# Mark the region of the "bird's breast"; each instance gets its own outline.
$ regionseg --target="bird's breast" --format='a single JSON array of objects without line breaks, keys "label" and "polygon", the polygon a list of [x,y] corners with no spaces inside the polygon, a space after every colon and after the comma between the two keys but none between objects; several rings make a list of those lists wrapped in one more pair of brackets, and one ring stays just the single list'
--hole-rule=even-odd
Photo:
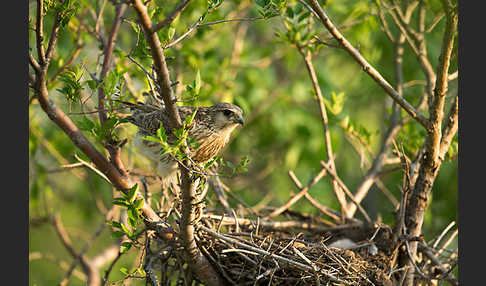
[{"label": "bird's breast", "polygon": [[191,157],[195,161],[199,163],[205,163],[217,155],[224,147],[228,140],[227,136],[222,136],[214,134],[208,137],[198,141],[201,145],[194,151]]}]

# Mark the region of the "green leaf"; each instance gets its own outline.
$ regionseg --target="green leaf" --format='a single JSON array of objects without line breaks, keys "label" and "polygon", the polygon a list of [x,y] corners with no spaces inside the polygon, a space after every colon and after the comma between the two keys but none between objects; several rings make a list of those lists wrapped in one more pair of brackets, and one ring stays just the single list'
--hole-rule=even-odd
[{"label": "green leaf", "polygon": [[157,137],[161,140],[159,141],[166,142],[167,142],[167,136],[164,128],[162,124],[160,124],[160,126],[157,130]]},{"label": "green leaf", "polygon": [[[121,270],[119,271],[125,275],[128,275],[129,273],[128,274],[128,269],[126,267],[122,267],[118,270]],[[123,253],[121,250],[121,249],[120,247],[120,252]]]},{"label": "green leaf", "polygon": [[201,85],[201,80],[200,71],[198,68],[196,75],[196,77],[194,85],[194,90],[196,94],[200,94],[199,93]]},{"label": "green leaf", "polygon": [[134,229],[135,229],[137,225],[137,221],[131,217],[128,217],[127,221],[130,227]]},{"label": "green leaf", "polygon": [[288,7],[286,11],[286,13],[287,17],[292,18],[294,17],[294,13],[292,7]]},{"label": "green leaf", "polygon": [[128,207],[130,204],[128,202],[124,201],[120,201],[116,200],[118,201],[113,200],[112,202],[114,205],[118,205],[124,207]]},{"label": "green leaf", "polygon": [[340,114],[343,109],[344,103],[344,93],[342,92],[338,94],[337,94],[333,91],[331,94],[331,100],[329,100],[325,98],[323,98],[325,104],[328,109],[332,114],[336,115]]},{"label": "green leaf", "polygon": [[82,130],[86,131],[90,131],[94,129],[95,127],[95,123],[88,118],[84,115],[83,116],[81,121],[76,121],[76,125]]},{"label": "green leaf", "polygon": [[174,37],[176,29],[172,27],[169,27],[167,34],[167,38],[169,41],[172,40],[173,36]]},{"label": "green leaf", "polygon": [[127,193],[127,198],[130,203],[133,203],[137,195],[139,187],[138,183],[130,189],[128,195]]},{"label": "green leaf", "polygon": [[139,199],[135,200],[134,204],[132,205],[137,209],[138,209],[142,207],[143,207],[143,206],[145,202],[144,203],[144,198]]},{"label": "green leaf", "polygon": [[235,168],[232,162],[228,161],[226,161],[226,164],[229,168],[234,169]]},{"label": "green leaf", "polygon": [[132,231],[129,230],[124,224],[120,224],[121,228],[126,235],[130,237],[133,235]]},{"label": "green leaf", "polygon": [[130,227],[135,228],[136,228],[137,222],[139,219],[138,214],[135,208],[133,206],[129,208],[128,207],[127,214],[128,214],[128,218],[133,220],[131,224],[130,222]]},{"label": "green leaf", "polygon": [[145,136],[141,138],[143,139],[142,140],[154,142],[159,143],[161,143],[160,139],[156,138],[152,136]]},{"label": "green leaf", "polygon": [[138,268],[137,271],[141,276],[146,276],[146,273],[144,269],[140,268]]},{"label": "green leaf", "polygon": [[113,239],[116,239],[121,237],[125,235],[123,232],[119,231],[113,231],[111,235]]},{"label": "green leaf", "polygon": [[119,228],[120,229],[122,228],[121,223],[114,221],[110,221],[112,222],[107,222],[107,224],[115,228]]},{"label": "green leaf", "polygon": [[[123,242],[120,246],[120,253],[124,253],[128,251],[132,246],[133,245],[129,242]],[[128,269],[125,268],[126,272],[127,273],[121,272],[123,273],[126,275],[128,274]],[[119,270],[121,271],[121,269]]]},{"label": "green leaf", "polygon": [[86,81],[85,81],[88,85],[91,90],[94,90],[98,88],[100,84],[98,81],[94,80],[88,80]]}]

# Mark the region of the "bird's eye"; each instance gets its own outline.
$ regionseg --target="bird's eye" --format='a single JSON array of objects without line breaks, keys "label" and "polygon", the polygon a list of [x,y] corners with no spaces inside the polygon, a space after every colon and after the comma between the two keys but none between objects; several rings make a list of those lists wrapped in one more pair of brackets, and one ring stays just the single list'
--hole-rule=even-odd
[{"label": "bird's eye", "polygon": [[223,114],[226,116],[228,116],[232,114],[233,112],[231,110],[225,109],[227,110],[223,110]]}]

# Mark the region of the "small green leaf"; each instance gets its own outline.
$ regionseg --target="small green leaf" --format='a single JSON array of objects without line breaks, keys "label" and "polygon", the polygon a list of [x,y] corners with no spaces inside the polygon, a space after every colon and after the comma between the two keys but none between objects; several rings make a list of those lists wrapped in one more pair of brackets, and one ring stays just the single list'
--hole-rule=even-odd
[{"label": "small green leaf", "polygon": [[196,94],[199,94],[200,89],[201,85],[201,80],[200,71],[198,68],[196,75],[196,77],[194,85],[194,89]]},{"label": "small green leaf", "polygon": [[161,140],[159,141],[166,142],[167,142],[167,136],[164,128],[162,124],[161,124],[159,128],[157,130],[157,137]]},{"label": "small green leaf", "polygon": [[168,32],[167,37],[169,41],[172,40],[173,36],[174,37],[176,29],[172,27],[171,26],[168,30]]},{"label": "small green leaf", "polygon": [[[128,269],[124,267],[122,267],[118,270],[121,270],[119,271],[125,275],[128,275]],[[121,252],[121,247],[120,250],[121,254],[122,253],[124,252]]]},{"label": "small green leaf", "polygon": [[120,224],[121,228],[126,235],[129,236],[129,237],[133,235],[133,234],[124,224]]},{"label": "small green leaf", "polygon": [[146,276],[146,273],[144,269],[140,268],[137,269],[137,270],[140,275],[142,276]]},{"label": "small green leaf", "polygon": [[133,203],[137,195],[139,187],[138,183],[130,189],[128,194],[127,197],[128,201],[131,203]]},{"label": "small green leaf", "polygon": [[[128,251],[132,246],[133,245],[129,242],[123,242],[120,246],[120,253],[124,253]],[[127,272],[128,274],[128,270],[125,268]]]},{"label": "small green leaf", "polygon": [[107,224],[115,228],[117,228],[121,229],[122,227],[121,228],[121,223],[114,221],[110,221],[112,222],[107,222]]},{"label": "small green leaf", "polygon": [[288,7],[286,11],[286,13],[287,17],[292,18],[294,17],[294,13],[292,7]]},{"label": "small green leaf", "polygon": [[160,143],[160,140],[159,139],[152,136],[145,136],[141,138],[143,139],[141,140],[156,142],[156,143]]},{"label": "small green leaf", "polygon": [[133,204],[136,209],[137,209],[141,208],[144,204],[144,200],[142,197],[141,199],[135,200],[134,204]]},{"label": "small green leaf", "polygon": [[235,168],[232,162],[228,161],[226,161],[226,164],[229,168],[234,169]]},{"label": "small green leaf", "polygon": [[116,239],[121,237],[125,235],[123,232],[119,231],[113,231],[111,235],[113,239]]}]

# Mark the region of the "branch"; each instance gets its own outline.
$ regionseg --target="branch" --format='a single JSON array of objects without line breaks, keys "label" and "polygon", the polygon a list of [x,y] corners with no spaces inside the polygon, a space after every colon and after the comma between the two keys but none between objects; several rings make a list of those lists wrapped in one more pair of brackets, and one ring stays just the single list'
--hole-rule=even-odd
[{"label": "branch", "polygon": [[274,211],[267,216],[270,218],[275,217],[279,215],[288,209],[307,193],[310,188],[314,185],[322,178],[326,175],[326,171],[323,167],[320,172],[313,178],[310,181],[306,187],[302,188],[303,187],[298,187],[300,191],[300,192],[295,195],[288,201],[280,207],[274,210]]},{"label": "branch", "polygon": [[399,104],[409,115],[427,129],[427,120],[423,115],[419,114],[415,108],[399,94],[397,92],[382,76],[376,69],[367,62],[357,49],[354,48],[344,36],[340,33],[316,0],[308,0],[313,11],[318,15],[321,22],[346,51],[358,62],[365,72],[383,88],[387,94],[391,96],[393,100]]},{"label": "branch", "polygon": [[[329,130],[328,125],[328,119],[326,109],[323,98],[322,92],[320,88],[315,70],[312,63],[312,56],[309,50],[305,51],[302,47],[298,46],[298,49],[303,58],[315,91],[317,98],[320,110],[321,117],[321,121],[323,126],[324,136],[326,148],[327,158],[330,165],[333,171],[337,173],[331,143],[331,139]],[[335,181],[331,179],[333,190],[339,203],[341,207],[341,210],[345,217],[349,216],[348,215],[347,204],[345,196],[343,192]]]},{"label": "branch", "polygon": [[357,207],[360,211],[366,220],[370,225],[374,225],[372,221],[365,210],[364,209],[360,204],[361,203],[357,202],[353,195],[346,186],[335,173],[328,164],[322,161],[320,161],[321,165],[322,166],[326,169],[330,176],[334,178],[335,181],[339,184],[341,188],[350,199]]},{"label": "branch", "polygon": [[448,150],[450,145],[453,138],[457,132],[458,128],[458,97],[456,96],[449,112],[447,119],[448,121],[445,126],[442,132],[442,136],[440,144],[439,157],[442,161],[445,154]]},{"label": "branch", "polygon": [[32,67],[36,73],[36,74],[40,72],[41,70],[41,68],[39,64],[30,52],[29,55],[29,63]]},{"label": "branch", "polygon": [[[399,121],[400,110],[397,109],[396,103],[394,103],[392,113],[390,117],[390,124],[386,131],[378,154],[373,161],[372,165],[368,170],[356,189],[355,193],[355,198],[357,202],[361,202],[366,196],[372,186],[378,178],[393,140],[407,120]],[[391,34],[387,37],[394,43],[394,69],[396,81],[396,90],[399,95],[403,96],[403,53],[404,51],[403,46],[406,36],[401,32],[396,39],[393,36],[386,26],[384,30]],[[413,11],[413,6],[409,6],[404,16],[404,20],[407,24],[409,22]],[[355,204],[349,204],[348,207],[349,215],[352,217],[355,213],[357,209]],[[382,14],[381,9],[379,9],[380,13],[380,18],[384,26],[386,22]]]},{"label": "branch", "polygon": [[38,59],[40,63],[40,65],[44,67],[46,63],[45,58],[45,53],[43,41],[44,41],[43,30],[43,21],[44,23],[43,17],[44,5],[43,7],[44,1],[42,0],[37,0],[37,9],[36,30],[36,37],[37,47]]},{"label": "branch", "polygon": [[188,4],[189,4],[190,0],[183,0],[169,15],[169,16],[162,21],[158,23],[154,24],[153,23],[150,31],[155,32],[163,28],[173,22],[176,17],[182,12]]},{"label": "branch", "polygon": [[[439,64],[437,68],[437,80],[435,85],[434,96],[432,103],[429,107],[430,121],[427,131],[427,136],[424,143],[424,154],[421,159],[421,164],[416,182],[411,192],[409,204],[407,210],[407,217],[406,225],[411,236],[419,236],[422,228],[425,212],[430,199],[430,192],[441,165],[442,161],[440,156],[441,150],[445,149],[445,145],[441,147],[441,142],[442,132],[441,128],[444,111],[445,97],[448,84],[448,71],[450,63],[457,26],[458,18],[456,10],[452,6],[450,2],[444,0],[442,1],[446,15],[446,27],[444,33],[443,42],[439,59]],[[408,271],[404,286],[409,286],[413,285],[413,268]],[[410,242],[410,250],[413,256],[416,254],[417,246],[417,242]],[[406,265],[410,265],[411,261],[405,258]],[[454,123],[452,123],[451,127],[454,131]],[[454,114],[454,106],[451,113]],[[449,121],[454,122],[456,120]]]},{"label": "branch", "polygon": [[151,30],[152,23],[145,7],[141,0],[134,0],[133,5],[140,20],[147,40],[149,44],[154,64],[155,70],[157,74],[157,80],[161,90],[161,96],[164,102],[166,111],[167,111],[173,128],[181,128],[183,125],[176,107],[176,99],[174,98],[169,76],[169,72],[167,66],[163,50],[159,39],[156,33]]},{"label": "branch", "polygon": [[[198,275],[203,282],[208,285],[223,285],[222,279],[215,271],[206,257],[202,254],[197,245],[195,239],[195,229],[193,223],[195,219],[195,207],[197,202],[196,185],[192,180],[191,163],[186,159],[182,164],[180,163],[181,178],[182,206],[182,216],[180,222],[180,226],[182,242],[185,250],[186,260],[191,270]],[[147,41],[149,45],[154,63],[155,71],[157,75],[157,81],[160,88],[160,93],[165,105],[165,109],[168,113],[169,118],[169,122],[172,128],[182,129],[183,125],[176,106],[176,99],[173,94],[168,70],[163,50],[159,39],[156,33],[152,29],[152,23],[148,14],[147,9],[141,0],[133,0],[133,5],[140,21]],[[183,144],[183,152],[188,155],[188,149],[187,144]],[[181,165],[187,165],[183,169]]]},{"label": "branch", "polygon": [[75,265],[79,262],[81,264],[83,271],[87,277],[87,285],[92,285],[93,279],[96,280],[96,277],[93,277],[92,269],[87,258],[85,257],[83,252],[77,253],[72,245],[70,238],[65,230],[61,220],[58,213],[52,219],[52,223],[62,243],[66,249],[75,260],[62,280],[59,285],[64,286],[68,281],[69,277],[74,269],[73,265]]},{"label": "branch", "polygon": [[[108,74],[110,68],[115,42],[117,35],[121,22],[121,18],[126,8],[126,4],[117,4],[116,7],[115,16],[112,28],[109,36],[107,41],[104,46],[104,58],[100,75],[98,80],[101,82]],[[99,115],[100,122],[102,126],[107,119],[106,114],[103,110],[104,110],[104,100],[106,96],[104,92],[102,87],[98,87],[98,109],[100,110]]]},{"label": "branch", "polygon": [[[89,157],[96,167],[100,171],[108,178],[113,186],[120,191],[125,192],[132,188],[134,184],[130,178],[121,174],[117,168],[107,160],[85,136],[65,113],[49,99],[49,95],[47,87],[47,73],[48,63],[42,69],[36,70],[35,85],[35,95],[38,100],[42,110],[46,113],[50,120],[54,122],[85,155]],[[171,242],[176,241],[175,233],[168,225],[164,223],[154,210],[146,203],[141,207],[145,224],[153,229],[160,238],[166,239]],[[34,59],[29,53],[30,62],[36,64]],[[38,1],[38,7],[42,8],[42,1]],[[38,19],[43,20],[40,14],[38,9]],[[56,41],[53,41],[52,49],[54,49]],[[42,27],[42,23],[37,23],[38,27]],[[42,37],[37,37],[38,41],[42,40]]]},{"label": "branch", "polygon": [[[323,213],[330,217],[331,218],[338,223],[343,221],[339,213],[321,204],[308,193],[306,192],[304,195],[306,199]],[[295,172],[289,171],[288,173],[294,183],[299,189],[303,189],[304,187],[303,186],[294,173]]]},{"label": "branch", "polygon": [[60,28],[60,18],[58,12],[55,16],[53,25],[49,41],[48,46],[45,57],[46,64],[48,64],[51,60],[58,37],[58,33]]}]

